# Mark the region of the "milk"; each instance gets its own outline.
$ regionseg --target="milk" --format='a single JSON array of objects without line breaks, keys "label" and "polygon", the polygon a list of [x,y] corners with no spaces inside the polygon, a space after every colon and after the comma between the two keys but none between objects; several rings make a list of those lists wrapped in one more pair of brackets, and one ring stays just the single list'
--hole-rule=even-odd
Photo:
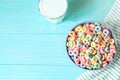
[{"label": "milk", "polygon": [[61,22],[63,19],[67,10],[68,4],[66,0],[40,0],[39,6],[41,14],[48,20],[51,22],[56,23]]}]

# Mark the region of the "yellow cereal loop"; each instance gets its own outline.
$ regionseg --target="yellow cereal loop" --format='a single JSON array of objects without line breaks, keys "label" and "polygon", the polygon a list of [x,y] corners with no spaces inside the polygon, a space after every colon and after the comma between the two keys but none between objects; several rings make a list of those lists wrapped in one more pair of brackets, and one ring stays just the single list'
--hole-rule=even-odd
[{"label": "yellow cereal loop", "polygon": [[79,26],[75,28],[76,33],[77,32],[81,32],[82,30],[82,26]]},{"label": "yellow cereal loop", "polygon": [[75,41],[69,41],[69,45],[70,47],[75,45]]},{"label": "yellow cereal loop", "polygon": [[91,42],[91,47],[96,47],[96,43],[95,42]]},{"label": "yellow cereal loop", "polygon": [[73,46],[73,42],[71,41],[69,41],[69,45],[70,47]]},{"label": "yellow cereal loop", "polygon": [[69,42],[67,42],[66,46],[69,47]]},{"label": "yellow cereal loop", "polygon": [[83,40],[84,45],[86,43],[88,43],[88,41],[85,37]]},{"label": "yellow cereal loop", "polygon": [[86,50],[86,54],[89,53],[89,50]]},{"label": "yellow cereal loop", "polygon": [[101,33],[102,35],[102,31],[100,31],[96,33],[100,35]]},{"label": "yellow cereal loop", "polygon": [[110,44],[114,44],[114,39],[110,39]]},{"label": "yellow cereal loop", "polygon": [[97,62],[97,58],[95,57],[94,56],[91,60],[92,64],[96,63]]},{"label": "yellow cereal loop", "polygon": [[91,55],[92,51],[93,50],[88,49],[87,51],[86,49],[86,53],[90,53]]},{"label": "yellow cereal loop", "polygon": [[71,38],[71,41],[74,41],[75,39],[75,37],[73,35]]},{"label": "yellow cereal loop", "polygon": [[83,33],[86,32],[87,28],[85,27],[83,27],[82,31]]},{"label": "yellow cereal loop", "polygon": [[92,50],[91,49],[87,50],[90,52],[88,53],[92,53]]},{"label": "yellow cereal loop", "polygon": [[88,54],[85,54],[85,59],[88,60]]},{"label": "yellow cereal loop", "polygon": [[97,58],[95,57],[91,58],[96,62],[97,62]]},{"label": "yellow cereal loop", "polygon": [[108,63],[106,61],[102,61],[102,64]]},{"label": "yellow cereal loop", "polygon": [[75,36],[75,32],[74,31],[70,31],[69,34],[71,36]]}]

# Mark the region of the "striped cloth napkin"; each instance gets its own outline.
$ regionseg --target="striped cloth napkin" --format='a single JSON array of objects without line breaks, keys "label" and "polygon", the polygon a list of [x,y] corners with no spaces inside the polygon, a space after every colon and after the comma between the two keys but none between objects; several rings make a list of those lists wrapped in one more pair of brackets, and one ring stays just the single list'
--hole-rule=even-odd
[{"label": "striped cloth napkin", "polygon": [[76,80],[120,80],[120,0],[116,0],[112,8],[106,17],[104,22],[105,26],[112,30],[112,31],[117,42],[117,53],[114,59],[109,65],[109,66],[106,67],[99,70],[91,70],[91,71],[89,70],[84,73],[77,78]]}]

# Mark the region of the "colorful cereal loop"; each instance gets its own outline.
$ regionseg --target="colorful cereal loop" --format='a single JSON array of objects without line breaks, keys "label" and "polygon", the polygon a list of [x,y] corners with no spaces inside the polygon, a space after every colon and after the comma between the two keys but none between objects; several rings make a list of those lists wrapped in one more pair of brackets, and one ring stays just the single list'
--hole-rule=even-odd
[{"label": "colorful cereal loop", "polygon": [[75,32],[74,31],[70,31],[69,35],[72,37],[75,36]]}]

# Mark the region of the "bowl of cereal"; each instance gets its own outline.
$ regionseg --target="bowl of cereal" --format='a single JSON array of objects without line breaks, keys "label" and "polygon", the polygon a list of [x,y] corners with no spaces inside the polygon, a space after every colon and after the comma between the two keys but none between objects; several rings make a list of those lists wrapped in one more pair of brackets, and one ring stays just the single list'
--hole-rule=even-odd
[{"label": "bowl of cereal", "polygon": [[85,23],[81,23],[75,26],[69,33],[66,40],[66,47],[67,53],[71,60],[78,66],[82,68],[90,70],[94,70],[102,68],[108,65],[113,59],[116,53],[116,42],[114,37],[110,29],[106,28],[104,25],[97,22],[83,22]]}]

